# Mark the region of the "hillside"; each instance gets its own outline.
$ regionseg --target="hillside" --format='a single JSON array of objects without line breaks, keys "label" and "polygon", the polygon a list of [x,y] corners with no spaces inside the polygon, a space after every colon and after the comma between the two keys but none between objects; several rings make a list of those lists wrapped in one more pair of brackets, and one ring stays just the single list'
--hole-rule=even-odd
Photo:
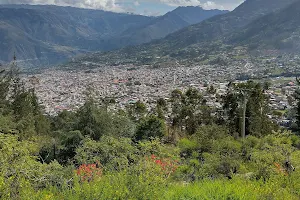
[{"label": "hillside", "polygon": [[[271,96],[262,83],[251,81],[241,83],[233,82],[220,90],[212,85],[201,91],[196,87],[185,85],[182,90],[176,89],[166,94],[161,90],[152,89],[159,95],[153,100],[153,96],[128,104],[121,104],[112,96],[99,96],[94,93],[93,84],[89,84],[88,97],[83,105],[71,107],[67,109],[58,109],[55,115],[46,114],[39,102],[35,90],[23,87],[17,76],[13,80],[6,78],[11,72],[1,71],[0,119],[1,123],[0,132],[0,199],[7,200],[82,200],[108,199],[155,200],[203,199],[208,200],[296,200],[300,199],[299,169],[300,165],[300,123],[296,114],[289,120],[298,120],[293,132],[275,123],[273,116],[277,115],[270,105]],[[78,93],[74,92],[77,84],[69,84],[66,80],[59,83],[69,88],[64,92],[74,100],[68,102],[78,101]],[[126,88],[135,97],[134,89],[144,91],[142,86],[127,85],[135,79],[123,85],[113,84],[113,88]],[[48,102],[54,107],[58,107],[57,97],[50,98]],[[247,96],[247,103],[244,107],[240,94],[242,90]],[[37,76],[30,76],[34,85],[39,87]],[[287,109],[300,110],[300,104]],[[241,112],[245,107],[246,115],[242,116]],[[299,100],[298,90],[294,96]],[[9,92],[11,87],[14,92],[12,96]],[[80,79],[82,73],[75,75]],[[223,108],[221,113],[218,104]],[[48,91],[52,96],[54,91]],[[219,102],[213,105],[209,102]],[[283,84],[290,80],[283,80]],[[122,98],[124,93],[120,92]]]},{"label": "hillside", "polygon": [[225,10],[205,10],[199,7],[188,6],[190,7],[179,7],[172,11],[164,15],[153,20],[149,23],[141,27],[136,29],[132,28],[124,32],[120,35],[120,40],[117,44],[128,45],[133,45],[145,43],[149,42],[153,40],[163,38],[169,34],[179,30],[190,25],[198,23],[214,16],[224,14],[229,12]]},{"label": "hillside", "polygon": [[196,23],[215,15],[227,12],[228,11],[210,10],[204,10],[199,7],[181,7],[160,17],[150,17],[144,16],[109,12],[98,10],[83,9],[70,7],[50,6],[14,5],[0,5],[0,51],[3,52],[0,56],[0,62],[7,62],[12,59],[14,52],[16,52],[20,65],[28,64],[35,65],[45,65],[59,63],[79,54],[97,51],[104,51],[116,49],[130,45],[141,44],[156,39],[161,38],[167,35],[191,24]]},{"label": "hillside", "polygon": [[76,62],[90,61],[90,62],[118,64],[123,63],[135,63],[144,64],[162,62],[168,62],[174,59],[187,59],[196,57],[219,50],[228,48],[224,42],[227,38],[226,37],[231,36],[235,31],[239,31],[254,21],[266,15],[284,8],[298,0],[289,0],[285,1],[277,0],[247,0],[234,10],[226,14],[216,16],[194,25],[189,26],[169,35],[162,39],[143,45],[132,47],[122,49],[122,50],[105,53],[98,53],[92,54],[79,58]]},{"label": "hillside", "polygon": [[227,33],[237,30],[239,28],[243,27],[258,18],[265,15],[289,5],[296,0],[288,0],[284,1],[278,0],[247,0],[233,11],[227,14],[214,17],[206,20],[202,23],[190,26],[166,37],[161,43],[164,43],[173,47],[174,48],[183,48],[191,45],[216,39]]},{"label": "hillside", "polygon": [[246,45],[252,50],[256,49],[261,50],[271,50],[288,51],[299,52],[300,48],[300,23],[298,19],[300,18],[300,0],[291,5],[286,8],[276,12],[270,14],[256,20],[251,23],[247,26],[241,30],[233,34],[227,39],[227,43],[235,45]]},{"label": "hillside", "polygon": [[58,62],[62,59],[83,52],[98,50],[102,39],[116,35],[130,28],[137,27],[150,21],[154,18],[144,16],[123,14],[94,10],[82,9],[69,7],[47,6],[8,5],[0,7],[0,22],[1,26],[0,51],[3,52],[0,56],[0,60],[5,61],[10,61],[15,50],[15,52],[20,60],[36,59],[44,64],[48,62],[53,63]]}]

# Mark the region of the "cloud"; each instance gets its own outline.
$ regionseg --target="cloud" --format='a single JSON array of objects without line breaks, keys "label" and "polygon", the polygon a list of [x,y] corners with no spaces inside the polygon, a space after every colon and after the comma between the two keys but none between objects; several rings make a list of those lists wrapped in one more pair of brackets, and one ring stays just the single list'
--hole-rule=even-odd
[{"label": "cloud", "polygon": [[161,12],[152,10],[144,9],[143,11],[143,15],[148,16],[158,16],[162,15]]},{"label": "cloud", "polygon": [[[244,1],[245,0],[212,0],[214,1],[208,0],[151,0],[154,1],[172,6],[200,6],[204,8],[205,9],[225,9],[232,10]],[[146,0],[145,0],[143,1],[148,1]]]},{"label": "cloud", "polygon": [[217,3],[210,1],[205,2],[202,6],[204,9],[208,10],[212,9],[216,9],[225,10],[224,6],[216,4]]},{"label": "cloud", "polygon": [[[140,8],[148,11],[146,13],[153,13],[157,14],[160,6],[164,5],[169,7],[169,11],[173,9],[178,6],[200,6],[206,9],[227,9],[232,10],[243,1],[241,0],[0,0],[0,4],[46,4],[51,5],[70,6],[84,8],[100,9],[102,10],[118,12],[129,12],[133,11],[133,7]],[[157,8],[148,8],[149,3],[153,4],[157,4]]]},{"label": "cloud", "polygon": [[111,11],[120,12],[124,11],[122,7],[123,6],[120,6],[116,0],[0,0],[1,5],[2,4],[26,4],[45,5],[43,4],[51,5],[70,6],[78,7],[83,8],[89,8],[106,10]]}]

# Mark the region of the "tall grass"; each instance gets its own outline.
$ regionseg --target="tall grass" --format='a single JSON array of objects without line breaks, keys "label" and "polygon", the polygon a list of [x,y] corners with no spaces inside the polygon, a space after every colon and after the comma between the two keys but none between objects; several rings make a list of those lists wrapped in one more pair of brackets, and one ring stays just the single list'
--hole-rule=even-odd
[{"label": "tall grass", "polygon": [[60,199],[64,200],[101,199],[109,199],[156,200],[160,199],[165,200],[236,200],[274,200],[295,200],[300,198],[300,189],[298,179],[290,177],[286,177],[280,176],[271,178],[267,183],[260,180],[247,180],[243,178],[235,178],[231,180],[226,179],[210,180],[204,180],[193,183],[181,183],[168,181],[156,175],[146,174],[135,175],[124,172],[104,176],[91,182],[80,183],[76,181],[72,188],[65,187],[61,188],[53,187],[38,191],[28,188],[22,192],[21,199],[35,200],[46,199],[52,200]]}]

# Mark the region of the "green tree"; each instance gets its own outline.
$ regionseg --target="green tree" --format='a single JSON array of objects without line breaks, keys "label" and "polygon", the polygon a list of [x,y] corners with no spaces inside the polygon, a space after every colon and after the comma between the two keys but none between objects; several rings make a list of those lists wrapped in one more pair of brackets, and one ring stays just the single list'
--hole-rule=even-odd
[{"label": "green tree", "polygon": [[69,131],[76,129],[76,124],[77,126],[79,118],[78,115],[77,116],[75,112],[72,112],[64,110],[65,111],[59,112],[57,116],[52,117],[51,126],[52,130],[56,131],[60,130]]},{"label": "green tree", "polygon": [[156,105],[156,111],[158,118],[163,119],[165,119],[165,115],[166,115],[168,110],[168,106],[166,100],[162,98],[161,98],[157,100]]},{"label": "green tree", "polygon": [[[298,126],[298,132],[300,129],[300,90],[298,87],[294,94],[294,97],[297,102],[296,107],[296,114],[297,112],[296,117],[296,122]],[[297,78],[296,80],[298,84],[299,86],[300,84],[300,80]]]},{"label": "green tree", "polygon": [[36,155],[39,151],[39,147],[36,142],[24,140],[20,141],[20,139],[18,136],[9,134],[0,134],[0,166],[1,164],[0,173],[0,179],[3,178],[5,184],[0,186],[3,191],[1,191],[0,196],[1,199],[19,199],[20,191],[29,185],[35,189],[39,189],[44,188],[51,185],[59,185],[63,184],[65,175],[62,166],[55,162],[48,164],[38,162]]},{"label": "green tree", "polygon": [[87,135],[96,140],[99,140],[106,130],[104,129],[109,127],[109,120],[106,120],[106,110],[100,110],[93,102],[89,101],[88,101],[78,110],[77,114],[79,121],[78,119],[77,129],[81,131],[83,135]]},{"label": "green tree", "polygon": [[0,70],[0,113],[5,114],[10,111],[8,110],[9,106],[9,103],[7,99],[9,91],[9,89],[11,81],[10,72],[8,72],[4,70]]},{"label": "green tree", "polygon": [[166,134],[166,128],[165,121],[153,115],[150,116],[145,118],[141,121],[137,127],[137,130],[135,136],[135,140],[139,141],[140,140],[147,140],[156,138],[161,138],[165,136]]},{"label": "green tree", "polygon": [[184,94],[179,90],[174,90],[171,95],[172,111],[171,118],[172,122],[172,126],[180,129],[185,128],[188,134],[192,134],[195,133],[198,127],[203,124],[211,124],[213,121],[211,113],[211,109],[207,106],[201,94],[197,89],[193,88],[189,88]]},{"label": "green tree", "polygon": [[216,94],[216,90],[214,86],[213,85],[209,85],[211,86],[207,87],[207,93],[212,95],[215,94]]},{"label": "green tree", "polygon": [[172,91],[171,96],[171,106],[172,110],[171,117],[171,123],[173,127],[182,129],[183,123],[182,115],[181,111],[183,107],[183,105],[182,101],[184,97],[184,94],[179,89],[175,89],[177,90]]},{"label": "green tree", "polygon": [[78,164],[88,164],[95,163],[99,162],[105,169],[112,171],[126,169],[137,160],[137,148],[132,144],[132,140],[129,138],[116,138],[109,136],[104,136],[98,141],[96,141],[89,139],[84,140],[83,144],[76,150],[76,154],[75,158]]},{"label": "green tree", "polygon": [[240,136],[244,138],[247,135],[251,135],[260,136],[268,134],[277,129],[276,125],[270,121],[267,115],[271,112],[268,105],[269,103],[269,99],[260,84],[252,81],[249,81],[245,83],[230,84],[227,93],[223,99],[223,108],[225,111],[225,117],[229,127],[232,133],[240,133]]},{"label": "green tree", "polygon": [[142,119],[146,116],[147,112],[147,108],[145,104],[141,101],[140,100],[138,101],[132,105],[130,105],[127,107],[127,111],[129,115],[129,116],[132,120],[137,122],[138,121]]},{"label": "green tree", "polygon": [[[58,155],[56,156],[55,154],[57,153],[54,152],[55,158],[53,158],[59,160],[60,163],[67,164],[68,161],[72,159],[73,159],[76,154],[76,150],[79,146],[84,138],[81,133],[81,132],[77,130],[75,131],[70,131],[66,133],[61,135],[59,139],[60,143]],[[57,150],[53,146],[53,148],[53,151]]]},{"label": "green tree", "polygon": [[77,113],[78,123],[74,130],[80,130],[84,136],[88,136],[95,140],[98,140],[104,135],[119,137],[132,137],[135,132],[135,126],[130,120],[127,116],[125,116],[109,112],[104,108],[97,106],[92,102],[86,102],[85,105],[80,108]]}]

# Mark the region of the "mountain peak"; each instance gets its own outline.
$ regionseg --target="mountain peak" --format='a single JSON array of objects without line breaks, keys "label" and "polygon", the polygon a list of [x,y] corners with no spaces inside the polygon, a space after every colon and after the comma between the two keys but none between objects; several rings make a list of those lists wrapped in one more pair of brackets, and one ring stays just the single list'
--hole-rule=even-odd
[{"label": "mountain peak", "polygon": [[30,60],[35,60],[34,62],[39,64],[59,62],[63,61],[74,55],[96,51],[104,51],[111,50],[131,45],[141,44],[165,37],[167,35],[192,24],[200,22],[215,15],[224,13],[221,11],[206,11],[199,7],[191,7],[193,6],[179,8],[161,17],[151,17],[136,15],[130,15],[122,13],[116,13],[99,10],[93,10],[70,7],[65,7],[46,5],[0,5],[0,52],[5,52],[0,55],[0,60],[10,61],[14,51],[17,53],[19,60],[23,60],[27,63],[32,62]]},{"label": "mountain peak", "polygon": [[[116,61],[126,63],[147,64],[173,61],[177,59],[187,59],[196,58],[204,54],[217,51],[218,48],[221,49],[222,43],[227,36],[245,27],[255,20],[274,12],[287,7],[298,0],[247,0],[231,12],[221,15],[215,16],[196,24],[189,26],[169,35],[162,39],[142,45],[133,47],[129,47],[121,50],[104,54],[100,53],[95,54],[91,57],[87,57],[87,60],[91,59],[95,62],[101,62],[105,61],[110,63]],[[174,11],[177,16],[181,14],[180,10],[189,9],[187,8],[181,8]],[[119,56],[124,54],[126,57]],[[198,12],[189,12],[192,13],[200,13]],[[194,10],[198,8],[190,8]],[[184,13],[181,17],[184,17]]]}]

